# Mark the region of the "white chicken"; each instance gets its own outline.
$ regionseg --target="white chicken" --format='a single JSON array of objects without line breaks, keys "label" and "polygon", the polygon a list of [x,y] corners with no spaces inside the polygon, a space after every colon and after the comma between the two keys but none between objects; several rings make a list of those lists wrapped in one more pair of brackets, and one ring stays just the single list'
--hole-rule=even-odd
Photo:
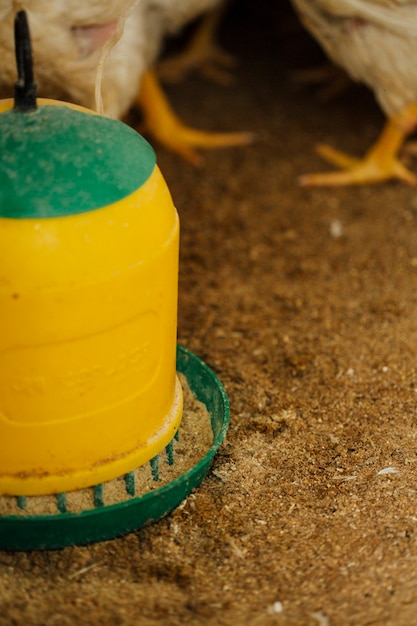
[{"label": "white chicken", "polygon": [[246,143],[251,140],[248,133],[207,133],[185,127],[169,107],[152,69],[160,50],[165,36],[176,31],[199,14],[218,4],[220,0],[0,0],[0,96],[11,95],[16,75],[13,30],[14,17],[17,10],[26,9],[31,35],[39,96],[69,100],[90,108],[95,107],[95,86],[98,66],[106,43],[117,39],[117,29],[120,36],[108,52],[103,68],[102,89],[104,115],[121,119],[135,103],[142,109],[146,129],[168,147],[195,164],[200,162],[201,156],[195,151],[195,147],[216,147]]},{"label": "white chicken", "polygon": [[364,83],[372,89],[388,120],[382,134],[363,159],[355,159],[327,146],[319,146],[319,152],[324,158],[340,167],[341,171],[307,175],[300,178],[303,185],[333,185],[374,183],[393,178],[399,179],[411,184],[417,184],[417,177],[399,161],[398,154],[405,138],[417,127],[417,0],[292,0],[306,28],[312,33],[335,63],[343,67],[354,80]]}]

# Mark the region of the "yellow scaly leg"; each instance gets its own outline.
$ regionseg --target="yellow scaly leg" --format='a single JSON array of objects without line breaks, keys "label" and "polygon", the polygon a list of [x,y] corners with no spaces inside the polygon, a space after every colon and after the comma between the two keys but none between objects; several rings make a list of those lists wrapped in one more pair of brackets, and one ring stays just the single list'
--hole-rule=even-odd
[{"label": "yellow scaly leg", "polygon": [[169,149],[179,154],[188,161],[197,166],[202,164],[203,158],[194,148],[215,148],[246,145],[253,140],[253,134],[245,132],[223,133],[207,132],[198,130],[185,126],[171,108],[168,101],[163,92],[153,71],[149,71],[143,76],[140,92],[138,96],[138,103],[143,113],[145,130],[152,134],[159,142]]},{"label": "yellow scaly leg", "polygon": [[318,145],[318,152],[323,158],[339,167],[343,171],[302,175],[299,180],[302,186],[334,186],[372,184],[392,179],[398,179],[413,185],[417,183],[417,177],[404,166],[398,159],[398,154],[408,134],[414,130],[417,124],[417,103],[408,106],[388,120],[379,138],[362,159],[353,158],[326,145]]},{"label": "yellow scaly leg", "polygon": [[197,70],[203,75],[221,84],[230,84],[233,78],[229,71],[235,64],[233,57],[221,49],[216,42],[216,34],[227,3],[224,3],[218,8],[207,13],[202,19],[184,50],[170,58],[163,60],[158,66],[158,75],[164,80],[171,82],[177,82],[181,80],[191,72]]}]

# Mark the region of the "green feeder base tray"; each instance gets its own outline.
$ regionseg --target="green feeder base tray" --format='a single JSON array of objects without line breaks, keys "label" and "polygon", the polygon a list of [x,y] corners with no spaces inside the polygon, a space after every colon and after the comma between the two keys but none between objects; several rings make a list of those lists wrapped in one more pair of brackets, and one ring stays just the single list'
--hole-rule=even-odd
[{"label": "green feeder base tray", "polygon": [[170,482],[138,497],[134,496],[117,504],[103,505],[97,498],[95,508],[76,513],[65,512],[47,515],[14,515],[0,516],[0,549],[9,550],[53,549],[73,545],[83,545],[113,538],[138,529],[157,521],[175,509],[187,496],[194,489],[199,486],[210,468],[213,458],[224,438],[229,424],[230,414],[228,399],[222,384],[210,368],[197,357],[183,347],[177,346],[177,371],[184,375],[191,390],[197,399],[205,405],[210,416],[213,443],[203,458],[193,467]]}]

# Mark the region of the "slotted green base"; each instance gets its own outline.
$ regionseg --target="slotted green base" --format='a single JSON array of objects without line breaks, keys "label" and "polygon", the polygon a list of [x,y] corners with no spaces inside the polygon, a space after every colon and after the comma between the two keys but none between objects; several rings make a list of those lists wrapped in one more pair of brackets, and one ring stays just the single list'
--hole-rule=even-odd
[{"label": "slotted green base", "polygon": [[50,549],[59,548],[71,545],[83,545],[116,537],[150,524],[162,518],[176,508],[180,503],[194,488],[198,487],[208,472],[214,456],[223,440],[229,424],[230,414],[228,399],[224,389],[219,380],[209,367],[185,348],[177,346],[177,371],[185,375],[189,386],[196,398],[205,404],[210,415],[213,434],[213,443],[206,455],[191,469],[169,483],[142,496],[108,506],[103,506],[79,513],[61,513],[52,515],[32,516],[14,516],[0,517],[0,549],[11,550]]}]

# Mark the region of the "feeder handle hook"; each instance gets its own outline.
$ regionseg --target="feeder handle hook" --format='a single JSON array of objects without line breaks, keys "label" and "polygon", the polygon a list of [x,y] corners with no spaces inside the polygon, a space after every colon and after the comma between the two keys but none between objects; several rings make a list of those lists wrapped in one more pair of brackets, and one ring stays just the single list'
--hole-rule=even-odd
[{"label": "feeder handle hook", "polygon": [[18,77],[14,87],[14,110],[21,112],[28,112],[35,111],[37,107],[36,97],[37,93],[37,87],[34,81],[32,52],[30,34],[26,12],[23,9],[16,14],[14,25],[15,43],[15,49]]}]

